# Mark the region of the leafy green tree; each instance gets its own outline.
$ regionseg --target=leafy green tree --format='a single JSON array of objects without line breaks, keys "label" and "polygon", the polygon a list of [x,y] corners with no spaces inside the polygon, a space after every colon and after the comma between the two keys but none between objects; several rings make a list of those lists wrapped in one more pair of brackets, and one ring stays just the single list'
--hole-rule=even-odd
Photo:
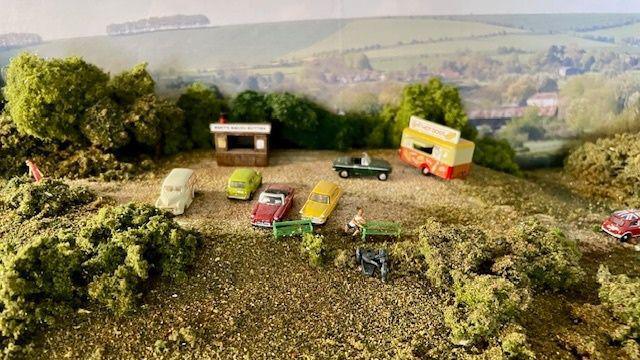
[{"label": "leafy green tree", "polygon": [[117,104],[122,105],[130,106],[139,98],[154,93],[155,82],[146,68],[148,64],[144,63],[141,63],[128,70],[117,75],[110,80],[108,85],[112,98]]},{"label": "leafy green tree", "polygon": [[270,116],[275,127],[274,130],[276,138],[280,138],[286,142],[301,147],[312,147],[319,124],[316,106],[304,98],[288,93],[273,93],[266,96],[266,102],[269,108]]},{"label": "leafy green tree", "polygon": [[125,126],[137,143],[153,150],[156,156],[175,154],[181,150],[190,148],[190,144],[184,124],[184,115],[182,111],[174,105],[168,101],[159,99],[154,95],[146,95],[136,100],[131,110],[125,117]]},{"label": "leafy green tree", "polygon": [[195,83],[187,88],[185,92],[178,98],[177,105],[184,113],[188,134],[195,148],[204,148],[211,147],[211,139],[209,131],[209,124],[216,121],[219,117],[221,112],[225,107],[224,100],[213,91],[200,83]]},{"label": "leafy green tree", "polygon": [[471,140],[475,139],[476,131],[468,122],[458,90],[455,86],[446,85],[436,78],[431,78],[427,84],[417,84],[407,85],[404,89],[400,105],[396,116],[393,131],[393,141],[394,145],[399,145],[402,130],[408,126],[410,117],[414,115],[436,123],[442,124],[461,131],[463,137]]},{"label": "leafy green tree", "polygon": [[238,122],[267,122],[270,118],[270,110],[264,94],[262,94],[252,90],[249,90],[238,93],[231,103],[231,121]]},{"label": "leafy green tree", "polygon": [[77,141],[83,139],[79,127],[87,109],[93,105],[105,96],[108,75],[97,67],[86,62],[80,58],[75,57],[60,59],[45,60],[31,54],[24,53],[12,59],[7,69],[7,83],[5,90],[9,112],[16,124],[19,131],[43,139],[51,139],[61,141]]},{"label": "leafy green tree", "polygon": [[124,118],[122,108],[115,102],[109,98],[105,97],[89,108],[86,111],[80,125],[80,131],[89,141],[92,145],[97,146],[105,150],[117,149],[127,144],[130,139],[124,125]]},{"label": "leafy green tree", "polygon": [[5,85],[4,79],[0,75],[0,113],[4,110],[5,102],[3,89]]}]

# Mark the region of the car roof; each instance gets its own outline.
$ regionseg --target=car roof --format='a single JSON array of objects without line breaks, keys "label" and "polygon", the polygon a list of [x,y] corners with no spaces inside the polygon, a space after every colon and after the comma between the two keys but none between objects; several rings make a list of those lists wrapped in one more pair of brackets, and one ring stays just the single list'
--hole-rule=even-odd
[{"label": "car roof", "polygon": [[313,188],[312,192],[315,193],[323,195],[331,195],[331,194],[337,187],[337,185],[333,183],[323,180],[322,180]]},{"label": "car roof", "polygon": [[239,168],[234,170],[230,177],[229,181],[243,181],[241,182],[247,181],[256,173],[253,169],[247,168]]},{"label": "car roof", "polygon": [[640,217],[640,210],[636,209],[627,209],[629,210],[624,210],[618,211],[613,214],[614,216],[619,217],[625,220],[638,220]]},{"label": "car roof", "polygon": [[163,186],[182,186],[186,184],[191,176],[195,173],[192,169],[182,168],[174,168],[165,178],[163,182]]}]

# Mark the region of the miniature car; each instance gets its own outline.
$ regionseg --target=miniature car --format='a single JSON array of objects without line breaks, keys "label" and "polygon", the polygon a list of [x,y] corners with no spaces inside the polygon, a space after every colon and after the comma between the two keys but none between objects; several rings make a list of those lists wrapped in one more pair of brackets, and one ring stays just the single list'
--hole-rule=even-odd
[{"label": "miniature car", "polygon": [[246,168],[237,168],[230,176],[226,189],[227,197],[234,199],[249,200],[262,183],[262,177],[260,173],[252,169]]},{"label": "miniature car", "polygon": [[384,181],[388,179],[388,177],[392,170],[390,163],[385,160],[377,158],[371,158],[367,153],[363,153],[361,157],[356,157],[346,156],[337,158],[333,162],[333,169],[343,178],[347,178],[350,176],[376,176],[379,180]]},{"label": "miniature car", "polygon": [[281,184],[270,184],[260,195],[257,202],[253,207],[251,214],[251,222],[253,226],[271,227],[274,221],[279,221],[284,218],[293,205],[294,189],[287,185]]},{"label": "miniature car", "polygon": [[160,197],[156,201],[155,206],[158,208],[169,211],[175,215],[179,215],[184,213],[185,209],[189,207],[193,200],[195,192],[196,182],[196,177],[193,170],[184,168],[174,168],[164,180],[162,184]]},{"label": "miniature car", "polygon": [[625,242],[629,241],[631,238],[640,236],[640,210],[631,209],[629,210],[624,210],[615,212],[603,222],[601,229],[608,234]]},{"label": "miniature car", "polygon": [[324,224],[329,216],[335,208],[342,194],[342,190],[337,185],[327,181],[320,181],[313,189],[304,205],[300,211],[300,213],[303,219],[309,219],[314,224]]}]

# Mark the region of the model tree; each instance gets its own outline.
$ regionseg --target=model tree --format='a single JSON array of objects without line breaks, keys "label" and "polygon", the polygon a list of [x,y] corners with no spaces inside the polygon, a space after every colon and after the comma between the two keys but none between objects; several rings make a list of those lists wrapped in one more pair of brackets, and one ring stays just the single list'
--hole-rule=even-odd
[{"label": "model tree", "polygon": [[269,111],[269,107],[266,100],[265,95],[252,90],[247,90],[238,94],[231,102],[231,120],[238,122],[265,122],[269,120],[270,116]]},{"label": "model tree", "polygon": [[62,59],[45,60],[31,54],[24,53],[13,59],[7,69],[7,83],[5,90],[9,112],[21,132],[43,139],[52,139],[60,141],[76,141],[82,139],[79,125],[87,109],[97,103],[105,94],[108,75],[97,67],[88,63],[77,57]]},{"label": "model tree", "polygon": [[213,90],[199,83],[195,83],[187,88],[178,100],[177,105],[184,113],[189,135],[192,140],[194,147],[199,148],[211,147],[211,140],[208,127],[210,122],[215,122],[219,117],[222,110],[226,107],[224,102],[217,89]]},{"label": "model tree", "polygon": [[395,118],[395,122],[393,132],[394,143],[398,145],[402,130],[408,126],[410,117],[413,115],[460,130],[463,137],[472,140],[476,137],[476,129],[469,125],[467,117],[463,107],[462,101],[457,88],[454,86],[443,84],[438,78],[433,78],[427,83],[409,85],[404,88],[400,106]]}]

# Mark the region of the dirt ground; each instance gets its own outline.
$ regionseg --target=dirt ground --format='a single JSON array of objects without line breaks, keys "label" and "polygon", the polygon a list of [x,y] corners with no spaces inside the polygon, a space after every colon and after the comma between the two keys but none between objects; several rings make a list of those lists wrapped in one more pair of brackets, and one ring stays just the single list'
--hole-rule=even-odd
[{"label": "dirt ground", "polygon": [[[182,225],[200,230],[207,237],[188,281],[178,284],[162,283],[152,284],[139,311],[129,316],[117,319],[99,308],[85,309],[64,319],[38,336],[34,355],[38,358],[112,358],[116,359],[169,358],[318,358],[406,358],[412,353],[421,358],[453,358],[457,350],[449,343],[441,312],[444,299],[419,273],[392,271],[390,281],[385,285],[377,279],[367,278],[351,267],[337,267],[330,263],[320,269],[311,268],[300,254],[298,239],[275,240],[268,230],[252,228],[248,220],[252,202],[227,200],[223,188],[233,168],[218,167],[210,152],[197,152],[176,157],[156,172],[136,181],[120,182],[78,181],[119,202],[137,201],[154,203],[163,177],[173,167],[190,167],[197,172],[199,189],[193,204],[184,215],[176,218]],[[569,236],[579,240],[589,275],[588,285],[570,301],[595,301],[594,274],[599,263],[611,264],[613,270],[637,273],[637,256],[631,245],[623,246],[594,230],[610,210],[609,205],[585,199],[562,187],[562,178],[555,172],[538,172],[521,179],[476,167],[468,179],[449,181],[421,176],[417,170],[400,163],[394,151],[371,151],[369,155],[388,159],[395,169],[386,183],[373,178],[340,179],[329,166],[337,152],[281,151],[272,155],[271,166],[261,169],[264,184],[280,182],[292,185],[296,190],[296,201],[289,218],[295,218],[312,187],[321,179],[333,181],[343,188],[344,194],[327,224],[316,230],[324,235],[331,252],[346,250],[350,253],[358,246],[389,246],[395,239],[371,239],[364,244],[341,233],[341,229],[359,206],[364,206],[367,219],[398,221],[403,227],[402,241],[417,241],[417,228],[429,217],[448,224],[476,224],[493,233],[501,233],[525,218],[534,217],[549,225],[560,227]],[[540,322],[550,317],[548,313],[531,316],[529,337],[539,358],[575,358],[548,334],[555,329]],[[573,326],[567,319],[558,319],[557,327]],[[180,332],[189,336],[176,336]]]}]

